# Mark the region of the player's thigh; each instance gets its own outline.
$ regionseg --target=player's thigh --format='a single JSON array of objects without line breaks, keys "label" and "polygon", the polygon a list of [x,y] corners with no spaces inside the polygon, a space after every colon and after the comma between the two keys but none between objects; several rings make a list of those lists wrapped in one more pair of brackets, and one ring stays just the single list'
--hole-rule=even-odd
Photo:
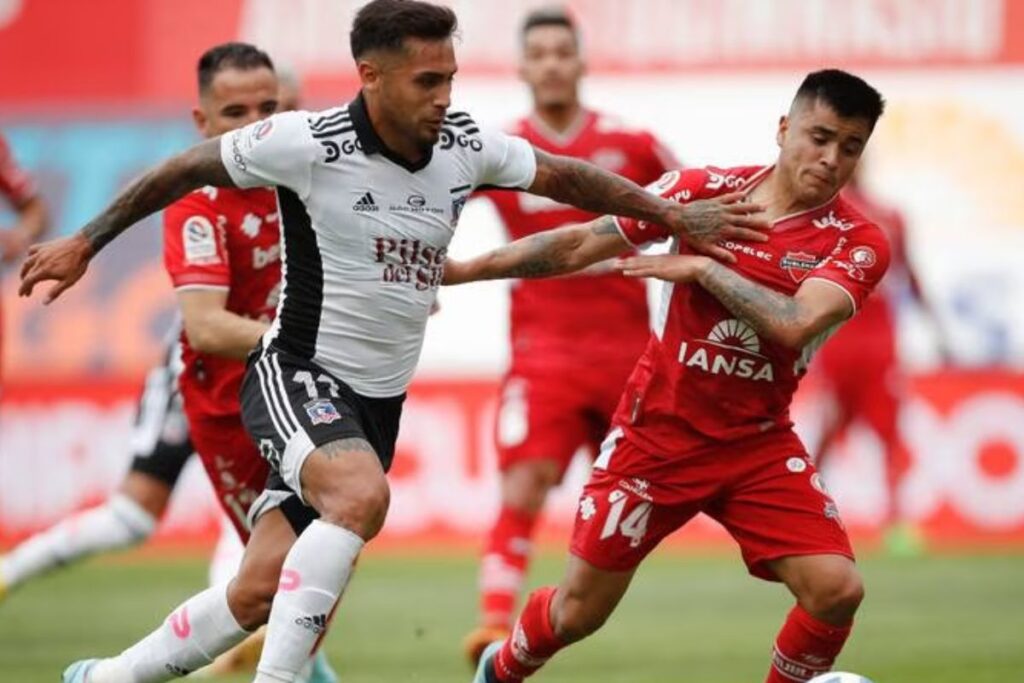
[{"label": "player's thigh", "polygon": [[508,375],[503,384],[495,429],[495,434],[500,470],[505,471],[522,462],[543,460],[557,463],[559,481],[576,451],[586,443],[591,433],[587,415],[588,406],[585,395],[576,388],[554,377],[536,373]]},{"label": "player's thigh", "polygon": [[244,541],[248,536],[247,518],[251,507],[264,490],[269,472],[269,467],[247,434],[238,415],[216,418],[202,419],[190,418],[193,443],[211,483],[218,501],[235,526]]},{"label": "player's thigh", "polygon": [[328,443],[315,449],[305,460],[301,473],[303,499],[325,519],[350,529],[365,538],[374,535],[379,529],[388,508],[390,495],[385,473],[375,450],[367,440],[355,436]]},{"label": "player's thigh", "polygon": [[853,559],[853,551],[836,504],[830,496],[820,475],[796,437],[789,435],[775,443],[761,443],[746,451],[741,448],[721,455],[735,458],[737,463],[728,491],[705,511],[724,526],[740,546],[743,558],[751,574],[767,580],[780,580],[771,566],[773,561],[784,557],[819,555],[836,555]]}]

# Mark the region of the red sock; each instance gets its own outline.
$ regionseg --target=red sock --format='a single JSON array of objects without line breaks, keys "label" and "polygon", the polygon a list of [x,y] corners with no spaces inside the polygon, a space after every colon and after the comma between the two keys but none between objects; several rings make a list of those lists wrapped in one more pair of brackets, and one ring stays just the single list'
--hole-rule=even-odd
[{"label": "red sock", "polygon": [[510,627],[513,618],[515,607],[523,585],[531,551],[531,540],[537,517],[517,509],[503,506],[491,530],[481,567],[479,581],[481,593],[480,604],[482,623],[489,626]]},{"label": "red sock", "polygon": [[494,667],[497,680],[503,683],[518,683],[536,672],[556,653],[565,646],[555,635],[550,617],[550,606],[556,590],[553,586],[537,590],[530,595],[510,637],[506,640],[494,659]]},{"label": "red sock", "polygon": [[772,666],[764,683],[785,683],[802,682],[829,671],[851,631],[852,624],[841,627],[834,626],[816,619],[797,604],[790,612],[778,636],[773,651]]}]

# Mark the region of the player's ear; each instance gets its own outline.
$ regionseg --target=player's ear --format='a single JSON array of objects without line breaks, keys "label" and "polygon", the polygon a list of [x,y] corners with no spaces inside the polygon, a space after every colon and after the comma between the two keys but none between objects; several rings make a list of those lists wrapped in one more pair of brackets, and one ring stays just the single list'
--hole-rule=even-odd
[{"label": "player's ear", "polygon": [[379,88],[380,70],[379,64],[375,61],[367,59],[362,59],[357,62],[357,70],[362,84],[365,89],[373,91]]},{"label": "player's ear", "polygon": [[788,116],[784,115],[780,116],[776,139],[779,147],[782,147],[789,125]]},{"label": "player's ear", "polygon": [[198,131],[205,137],[207,133],[208,118],[200,107],[194,107],[192,110],[192,115],[193,121]]}]

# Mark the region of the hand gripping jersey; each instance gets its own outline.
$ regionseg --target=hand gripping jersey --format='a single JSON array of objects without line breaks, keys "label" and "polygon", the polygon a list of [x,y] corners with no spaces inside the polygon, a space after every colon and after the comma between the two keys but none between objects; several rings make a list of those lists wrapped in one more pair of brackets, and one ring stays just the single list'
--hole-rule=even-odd
[{"label": "hand gripping jersey", "polygon": [[[649,319],[645,286],[641,282],[606,273],[606,275],[521,280],[514,283],[511,293],[511,327],[513,367],[533,363],[549,367],[551,363],[577,359],[589,364],[593,358],[627,355],[630,363],[640,354],[649,333]],[[565,133],[554,132],[536,117],[524,118],[514,124],[511,131],[539,148],[552,153],[582,159],[643,185],[653,182],[667,171],[680,166],[651,133],[627,128],[613,118],[585,109]],[[565,225],[593,220],[596,216],[571,206],[557,203],[547,198],[518,192],[492,192],[487,195],[493,202],[513,240]],[[609,333],[609,324],[614,324],[614,334]]]},{"label": "hand gripping jersey", "polygon": [[275,322],[263,343],[315,364],[349,385],[358,394],[375,399],[403,395],[418,361],[428,317],[442,278],[447,249],[467,197],[479,185],[526,188],[533,182],[537,163],[531,146],[521,139],[482,130],[466,113],[448,113],[438,142],[414,165],[390,151],[374,131],[361,95],[349,105],[317,113],[289,111],[222,136],[222,162],[238,187],[276,185],[282,214],[283,293]]},{"label": "hand gripping jersey", "polygon": [[[167,208],[164,213],[164,254],[165,266],[176,290],[201,289],[218,289],[228,291],[227,310],[245,317],[270,322],[276,310],[281,284],[279,216],[274,192],[267,189],[244,190],[207,187],[189,194]],[[239,390],[244,370],[244,362],[197,352],[188,343],[187,336],[182,333],[184,369],[179,382],[180,389],[190,414],[201,414],[211,417],[239,414]]]},{"label": "hand gripping jersey", "polygon": [[[654,335],[629,381],[613,423],[643,449],[669,457],[683,452],[697,439],[729,440],[790,427],[789,408],[794,392],[811,356],[833,330],[829,330],[800,350],[789,349],[759,335],[749,323],[738,318],[699,284],[665,284],[655,319]],[[793,295],[805,281],[822,280],[844,292],[856,312],[889,266],[889,247],[883,232],[838,196],[819,207],[775,220],[768,243],[722,242],[739,260],[732,268],[750,280],[787,295]],[[710,198],[742,188],[748,191],[769,174],[771,167],[743,167],[728,169],[708,169],[670,172],[650,188],[660,196],[681,202]],[[634,245],[670,237],[664,227],[630,219],[617,219],[622,235]],[[672,237],[671,253],[689,253],[685,241]]]}]

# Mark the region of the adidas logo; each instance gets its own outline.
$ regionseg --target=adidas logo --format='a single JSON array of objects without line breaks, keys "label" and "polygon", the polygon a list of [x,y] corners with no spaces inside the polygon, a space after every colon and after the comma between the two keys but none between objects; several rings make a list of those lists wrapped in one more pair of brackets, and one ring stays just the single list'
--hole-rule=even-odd
[{"label": "adidas logo", "polygon": [[375,212],[379,211],[379,207],[376,203],[371,192],[366,192],[353,206],[353,211],[371,212]]},{"label": "adidas logo", "polygon": [[295,620],[295,624],[313,632],[315,634],[319,635],[325,631],[327,624],[327,618],[325,614],[321,614],[319,615],[301,617]]}]

